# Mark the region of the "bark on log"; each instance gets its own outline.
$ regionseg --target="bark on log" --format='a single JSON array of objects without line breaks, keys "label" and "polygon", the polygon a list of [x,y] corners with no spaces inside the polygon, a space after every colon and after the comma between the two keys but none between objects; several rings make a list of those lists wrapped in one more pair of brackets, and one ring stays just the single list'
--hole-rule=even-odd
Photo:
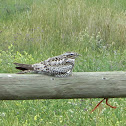
[{"label": "bark on log", "polygon": [[114,72],[74,72],[72,76],[71,77],[61,78],[57,78],[50,76],[43,75],[37,74],[0,74],[0,100],[18,100],[39,99],[58,99],[79,98],[113,98],[126,97],[126,72],[122,72],[116,71]]}]

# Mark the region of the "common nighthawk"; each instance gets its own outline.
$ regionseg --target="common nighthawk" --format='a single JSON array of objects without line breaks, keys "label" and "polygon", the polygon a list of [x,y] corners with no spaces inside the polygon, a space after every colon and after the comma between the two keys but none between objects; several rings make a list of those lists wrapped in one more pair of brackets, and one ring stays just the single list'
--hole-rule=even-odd
[{"label": "common nighthawk", "polygon": [[56,56],[51,58],[49,58],[46,60],[39,63],[34,64],[30,65],[31,64],[25,64],[15,63],[13,64],[17,65],[16,69],[22,70],[22,71],[18,73],[27,73],[31,72],[36,73],[41,73],[57,77],[66,77],[71,75],[72,74],[72,70],[74,66],[75,62],[75,58],[79,56],[80,54],[73,52],[67,52],[61,55]]}]

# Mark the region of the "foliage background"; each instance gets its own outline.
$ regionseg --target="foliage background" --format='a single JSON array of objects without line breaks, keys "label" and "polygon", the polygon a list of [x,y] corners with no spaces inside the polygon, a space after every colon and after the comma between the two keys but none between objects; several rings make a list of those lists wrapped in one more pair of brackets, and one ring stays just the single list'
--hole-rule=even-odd
[{"label": "foliage background", "polygon": [[[17,72],[14,67],[13,63],[16,62],[32,64],[33,63],[39,62],[53,56],[69,51],[73,51],[82,54],[82,57],[77,59],[74,71],[78,72],[93,71],[125,71],[126,69],[126,6],[126,0],[108,0],[104,1],[98,0],[59,0],[18,0],[20,1],[12,0],[5,0],[7,1],[0,0],[0,73],[13,73]],[[100,125],[121,126],[126,125],[125,119],[126,117],[126,98],[122,98],[118,99],[110,99],[109,102],[119,108],[113,110],[107,106],[103,105],[92,114],[90,112],[100,99],[79,99],[57,100],[40,100],[18,101],[0,101],[0,125],[17,126],[22,126],[42,125],[51,126],[64,125],[62,126],[74,125],[78,126],[83,125],[102,126]]]}]

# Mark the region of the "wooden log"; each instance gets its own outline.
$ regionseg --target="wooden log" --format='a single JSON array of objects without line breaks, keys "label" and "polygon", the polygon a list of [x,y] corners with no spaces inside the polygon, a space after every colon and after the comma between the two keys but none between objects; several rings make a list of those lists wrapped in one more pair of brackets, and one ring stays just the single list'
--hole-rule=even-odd
[{"label": "wooden log", "polygon": [[126,97],[126,72],[121,72],[115,71],[117,72],[74,72],[72,76],[71,77],[61,78],[57,78],[55,77],[38,74],[0,74],[0,100],[18,100],[39,99],[58,99],[79,98],[113,98]]}]

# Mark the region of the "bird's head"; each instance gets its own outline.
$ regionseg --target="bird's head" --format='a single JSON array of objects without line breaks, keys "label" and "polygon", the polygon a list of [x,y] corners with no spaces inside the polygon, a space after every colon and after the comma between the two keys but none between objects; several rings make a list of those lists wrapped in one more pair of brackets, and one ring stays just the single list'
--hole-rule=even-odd
[{"label": "bird's head", "polygon": [[79,56],[81,56],[81,55],[75,52],[67,52],[63,54],[62,53],[63,57],[67,58],[74,59]]}]

